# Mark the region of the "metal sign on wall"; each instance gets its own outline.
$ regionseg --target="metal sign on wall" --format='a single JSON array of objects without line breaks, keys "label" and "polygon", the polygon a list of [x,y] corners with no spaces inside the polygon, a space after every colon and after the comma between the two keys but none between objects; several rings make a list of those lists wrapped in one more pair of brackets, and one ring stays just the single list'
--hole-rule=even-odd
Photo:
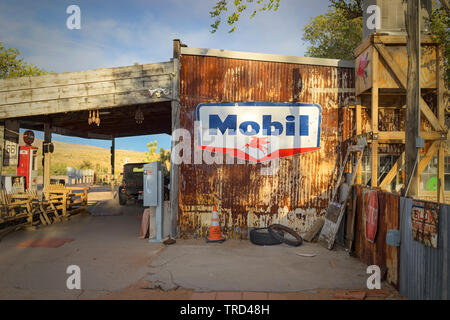
[{"label": "metal sign on wall", "polygon": [[412,208],[411,216],[412,226],[412,234],[413,240],[417,241],[425,245],[430,247],[437,248],[438,244],[438,234],[439,204],[437,203],[422,201],[413,201]]},{"label": "metal sign on wall", "polygon": [[18,162],[19,135],[19,128],[20,126],[18,121],[6,120],[4,128],[4,143],[3,166],[17,166]]},{"label": "metal sign on wall", "polygon": [[197,121],[199,121],[199,137],[198,146],[204,150],[226,154],[242,159],[257,162],[262,162],[282,157],[290,156],[320,149],[320,129],[322,108],[317,104],[288,103],[251,102],[245,103],[215,103],[201,104],[197,106]]}]

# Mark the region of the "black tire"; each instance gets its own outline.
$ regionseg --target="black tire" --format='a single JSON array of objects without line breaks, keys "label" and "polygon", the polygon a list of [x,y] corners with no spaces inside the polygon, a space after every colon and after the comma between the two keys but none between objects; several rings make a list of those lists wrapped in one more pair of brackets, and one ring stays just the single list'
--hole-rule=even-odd
[{"label": "black tire", "polygon": [[[280,241],[291,246],[296,246],[294,247],[300,246],[303,242],[303,240],[301,236],[294,230],[288,227],[278,224],[274,224],[270,226],[269,226],[268,230],[271,235],[271,236]],[[285,235],[285,233],[289,234],[297,240],[286,239],[284,235]],[[282,234],[279,234],[281,230]]]},{"label": "black tire", "polygon": [[119,195],[119,203],[121,206],[125,206],[127,203],[127,198],[123,196]]},{"label": "black tire", "polygon": [[[283,242],[275,238],[269,233],[268,228],[256,228],[250,231],[250,240],[253,244],[258,245],[278,245],[282,243]],[[280,237],[283,237],[283,235],[279,234]]]}]

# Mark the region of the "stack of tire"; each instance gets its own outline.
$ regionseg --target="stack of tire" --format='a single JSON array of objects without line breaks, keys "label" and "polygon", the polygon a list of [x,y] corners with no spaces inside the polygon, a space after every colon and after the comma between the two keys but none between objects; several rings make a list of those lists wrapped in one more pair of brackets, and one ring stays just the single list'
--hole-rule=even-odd
[{"label": "stack of tire", "polygon": [[[288,245],[296,247],[302,245],[303,241],[302,237],[294,230],[286,226],[278,224],[273,224],[267,228],[256,228],[250,231],[250,240],[253,244],[266,246],[273,245],[278,245],[284,243]],[[287,234],[292,235],[293,239],[284,237]]]}]

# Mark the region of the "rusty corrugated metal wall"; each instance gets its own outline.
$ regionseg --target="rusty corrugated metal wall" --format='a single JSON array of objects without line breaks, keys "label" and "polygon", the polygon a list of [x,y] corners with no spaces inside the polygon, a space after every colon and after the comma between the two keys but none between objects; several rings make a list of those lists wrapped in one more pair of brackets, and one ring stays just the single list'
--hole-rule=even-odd
[{"label": "rusty corrugated metal wall", "polygon": [[398,247],[393,247],[386,244],[386,235],[389,230],[400,230],[400,219],[399,206],[400,196],[390,193],[377,190],[379,210],[377,231],[375,241],[373,244],[366,240],[365,228],[366,222],[366,208],[368,201],[369,192],[372,188],[355,185],[357,198],[356,205],[356,224],[354,240],[354,246],[355,254],[359,257],[361,261],[368,265],[377,265],[381,268],[387,268],[386,280],[391,284],[398,288],[399,282],[400,255]]},{"label": "rusty corrugated metal wall", "polygon": [[178,221],[179,233],[182,238],[206,236],[210,222],[213,204],[217,206],[223,233],[229,238],[246,239],[249,227],[265,226],[278,222],[289,226],[300,232],[304,232],[321,216],[325,214],[330,192],[328,187],[331,175],[339,154],[338,146],[343,136],[349,136],[350,125],[348,116],[344,122],[344,113],[340,111],[345,99],[354,94],[351,89],[354,88],[354,68],[344,68],[286,63],[231,59],[208,56],[182,55],[180,77],[180,127],[189,130],[194,137],[195,110],[198,104],[209,102],[238,102],[257,101],[280,102],[299,102],[320,104],[322,108],[321,139],[321,147],[320,151],[282,158],[279,164],[279,171],[274,176],[263,176],[260,171],[264,164],[232,164],[208,165],[182,164],[180,168],[179,189],[179,214]]}]

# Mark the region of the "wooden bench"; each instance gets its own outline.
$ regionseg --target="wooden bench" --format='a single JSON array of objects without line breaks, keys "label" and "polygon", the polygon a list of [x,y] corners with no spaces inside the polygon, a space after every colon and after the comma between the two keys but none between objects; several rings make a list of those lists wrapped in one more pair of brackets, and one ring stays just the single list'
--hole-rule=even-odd
[{"label": "wooden bench", "polygon": [[88,208],[88,193],[89,187],[67,187],[61,184],[54,184],[50,185],[43,190],[44,197],[48,203],[53,205],[57,210],[61,210],[61,216],[64,221],[71,215],[76,214],[82,212],[87,212]]}]

